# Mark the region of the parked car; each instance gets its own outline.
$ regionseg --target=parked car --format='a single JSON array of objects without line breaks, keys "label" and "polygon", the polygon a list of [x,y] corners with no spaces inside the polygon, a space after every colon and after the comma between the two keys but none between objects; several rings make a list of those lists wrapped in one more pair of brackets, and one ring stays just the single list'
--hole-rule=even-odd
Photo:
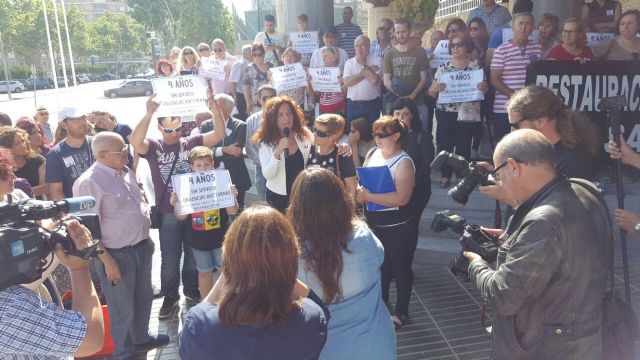
[{"label": "parked car", "polygon": [[7,81],[0,81],[0,92],[4,93],[8,93],[8,89],[13,93],[21,93],[25,89],[23,84],[21,82],[14,80],[10,80],[7,85]]},{"label": "parked car", "polygon": [[79,84],[82,84],[87,83],[91,81],[88,75],[86,74],[81,74],[76,76],[78,85]]},{"label": "parked car", "polygon": [[[35,85],[36,89],[49,89],[54,87],[52,82],[51,79],[47,78],[36,78],[35,81]],[[28,79],[29,84],[31,85],[31,89],[33,89],[34,85],[34,80],[32,79]]]},{"label": "parked car", "polygon": [[[58,77],[57,79],[57,83],[59,88],[64,87],[64,77]],[[67,83],[69,87],[73,86],[73,80],[71,76],[68,76],[67,79]]]},{"label": "parked car", "polygon": [[123,96],[149,96],[153,93],[153,89],[151,81],[144,79],[131,79],[123,82],[117,87],[104,90],[104,96],[110,98],[115,98]]},{"label": "parked car", "polygon": [[18,81],[24,86],[24,90],[33,90],[33,86],[30,83],[28,79],[15,79],[15,81]]}]

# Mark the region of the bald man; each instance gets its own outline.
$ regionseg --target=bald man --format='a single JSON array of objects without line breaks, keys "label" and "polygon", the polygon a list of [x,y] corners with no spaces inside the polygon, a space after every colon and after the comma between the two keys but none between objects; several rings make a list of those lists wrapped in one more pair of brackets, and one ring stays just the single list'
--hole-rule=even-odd
[{"label": "bald man", "polygon": [[128,149],[120,135],[113,132],[104,131],[97,134],[93,139],[91,146],[96,162],[76,180],[73,186],[73,196],[93,196],[96,200],[96,206],[88,212],[99,214],[102,233],[102,238],[99,245],[105,252],[99,256],[100,262],[94,262],[95,270],[99,276],[102,290],[107,300],[111,322],[111,331],[115,346],[113,357],[117,359],[128,359],[134,357],[136,351],[147,350],[163,346],[169,343],[169,337],[165,335],[150,335],[148,327],[153,297],[151,282],[152,255],[155,247],[149,235],[150,224],[148,207],[144,200],[134,172],[127,167],[128,157]]},{"label": "bald man", "polygon": [[557,174],[554,165],[554,147],[542,133],[530,129],[521,129],[507,135],[497,144],[493,160],[497,166],[492,172],[493,179],[500,184],[516,209],[505,230],[485,229],[487,233],[499,238],[500,246],[494,268],[474,252],[464,252],[470,263],[468,269],[470,277],[483,298],[489,301],[495,312],[493,320],[493,358],[498,359],[600,359],[601,351],[602,301],[604,294],[612,235],[611,221],[604,200],[593,184],[585,180],[570,180]]}]

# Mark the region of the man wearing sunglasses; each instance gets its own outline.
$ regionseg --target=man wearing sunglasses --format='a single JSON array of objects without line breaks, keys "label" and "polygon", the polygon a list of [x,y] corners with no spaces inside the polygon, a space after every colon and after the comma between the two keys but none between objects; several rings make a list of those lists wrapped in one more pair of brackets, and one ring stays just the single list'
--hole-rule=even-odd
[{"label": "man wearing sunglasses", "polygon": [[507,134],[496,146],[493,159],[497,166],[493,174],[494,179],[499,181],[516,209],[505,230],[485,229],[487,233],[498,238],[501,244],[495,266],[491,266],[476,253],[464,252],[469,261],[469,275],[483,299],[487,299],[494,310],[493,325],[493,359],[592,359],[601,357],[602,304],[607,276],[607,266],[610,244],[605,244],[613,233],[604,201],[593,184],[570,182],[555,171],[553,146],[539,131],[524,129]]},{"label": "man wearing sunglasses", "polygon": [[[170,175],[179,174],[190,172],[190,166],[188,162],[188,153],[194,146],[204,146],[211,147],[220,142],[224,137],[224,121],[217,103],[210,97],[209,104],[217,131],[181,138],[181,131],[182,125],[180,117],[158,117],[158,129],[163,137],[158,140],[146,137],[151,120],[159,105],[154,101],[155,93],[146,102],[146,113],[142,119],[136,126],[131,135],[130,142],[136,152],[148,161],[154,188],[156,204],[161,214],[161,221],[159,231],[162,257],[161,270],[161,291],[164,296],[164,301],[159,313],[159,319],[170,317],[174,308],[178,305],[180,298],[178,291],[180,283],[180,261],[182,254],[182,249],[190,250],[187,244],[183,242],[186,236],[186,229],[185,224],[176,218],[169,200],[173,190]],[[182,273],[183,293],[187,299],[198,301],[199,297],[197,274],[192,251],[185,251]]]},{"label": "man wearing sunglasses", "polygon": [[[247,126],[246,133],[245,150],[247,157],[253,161],[255,166],[255,184],[258,197],[258,201],[266,201],[266,179],[263,174],[259,157],[259,147],[251,139],[258,131],[261,125],[262,115],[262,110],[249,116],[246,122]],[[259,88],[258,92],[261,109],[263,109],[267,101],[271,98],[276,96],[276,89],[267,83]]]},{"label": "man wearing sunglasses", "polygon": [[224,68],[225,74],[225,80],[219,80],[211,79],[214,94],[224,93],[233,96],[234,91],[231,82],[229,81],[232,67],[238,60],[235,56],[233,56],[227,52],[224,41],[220,39],[214,39],[212,43],[212,50],[214,54],[215,59],[227,62]]}]

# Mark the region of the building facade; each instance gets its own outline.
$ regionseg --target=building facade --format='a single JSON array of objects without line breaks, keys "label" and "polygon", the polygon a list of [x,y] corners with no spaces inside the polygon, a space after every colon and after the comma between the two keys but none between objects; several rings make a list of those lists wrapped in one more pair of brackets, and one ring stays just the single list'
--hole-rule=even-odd
[{"label": "building facade", "polygon": [[[64,0],[67,5],[74,4],[83,12],[87,21],[93,21],[103,16],[106,12],[115,13],[126,13],[130,10],[126,0]],[[61,0],[55,0],[59,2]]]}]

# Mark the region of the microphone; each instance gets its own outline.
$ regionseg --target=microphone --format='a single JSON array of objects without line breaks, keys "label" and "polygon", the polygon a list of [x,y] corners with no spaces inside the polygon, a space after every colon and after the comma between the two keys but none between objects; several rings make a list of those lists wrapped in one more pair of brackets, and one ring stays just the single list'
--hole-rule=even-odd
[{"label": "microphone", "polygon": [[[283,136],[284,138],[288,138],[290,134],[290,130],[289,127],[285,127],[283,130]],[[289,156],[289,150],[287,147],[284,151],[285,158]]]},{"label": "microphone", "polygon": [[96,201],[93,196],[80,196],[57,201],[52,201],[28,200],[20,204],[24,213],[23,220],[38,220],[52,218],[57,216],[61,213],[67,214],[89,209],[95,207]]},{"label": "microphone", "polygon": [[84,210],[95,207],[96,201],[93,196],[80,196],[66,199],[56,202],[55,205],[60,207],[64,213],[72,213]]}]

